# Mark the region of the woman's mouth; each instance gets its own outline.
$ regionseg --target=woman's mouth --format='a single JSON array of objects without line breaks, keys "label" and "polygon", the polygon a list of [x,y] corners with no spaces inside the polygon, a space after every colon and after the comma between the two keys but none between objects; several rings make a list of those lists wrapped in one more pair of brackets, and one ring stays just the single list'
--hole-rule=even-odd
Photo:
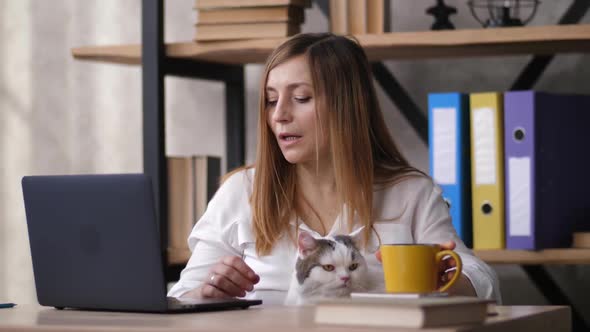
[{"label": "woman's mouth", "polygon": [[295,144],[301,140],[302,136],[293,134],[280,134],[279,137],[279,139],[282,145],[287,146],[289,146]]}]

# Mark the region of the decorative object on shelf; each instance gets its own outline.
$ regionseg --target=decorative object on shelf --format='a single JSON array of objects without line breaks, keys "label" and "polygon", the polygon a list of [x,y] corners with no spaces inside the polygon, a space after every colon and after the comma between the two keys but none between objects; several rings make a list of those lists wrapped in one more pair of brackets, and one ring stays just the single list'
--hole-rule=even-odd
[{"label": "decorative object on shelf", "polygon": [[[493,27],[502,27],[523,26],[532,20],[540,4],[540,0],[469,0],[467,3],[474,17],[484,28]],[[521,13],[521,9],[527,11],[527,13]]]},{"label": "decorative object on shelf", "polygon": [[449,16],[457,13],[457,9],[455,7],[447,6],[444,2],[444,0],[437,0],[437,5],[427,8],[426,13],[435,17],[435,21],[431,27],[431,30],[451,30],[455,28],[451,21],[449,20]]}]

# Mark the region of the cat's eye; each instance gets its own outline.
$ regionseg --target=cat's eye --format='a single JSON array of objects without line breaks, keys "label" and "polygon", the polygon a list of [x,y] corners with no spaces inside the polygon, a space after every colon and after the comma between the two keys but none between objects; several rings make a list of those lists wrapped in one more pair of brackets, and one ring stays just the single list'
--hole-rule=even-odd
[{"label": "cat's eye", "polygon": [[354,263],[349,266],[349,270],[352,271],[356,270],[358,268],[358,264],[356,263]]},{"label": "cat's eye", "polygon": [[327,265],[322,265],[322,267],[324,270],[329,272],[334,270],[335,268],[334,266],[330,264],[325,264]]}]

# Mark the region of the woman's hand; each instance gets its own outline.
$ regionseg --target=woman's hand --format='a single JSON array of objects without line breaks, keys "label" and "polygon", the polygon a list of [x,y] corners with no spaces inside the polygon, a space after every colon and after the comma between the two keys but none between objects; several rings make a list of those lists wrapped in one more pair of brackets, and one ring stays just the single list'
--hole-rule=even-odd
[{"label": "woman's hand", "polygon": [[182,297],[211,298],[218,298],[241,297],[245,296],[247,291],[252,291],[255,284],[259,282],[260,278],[239,256],[225,256],[216,264],[212,267],[205,283],[199,287],[182,295]]},{"label": "woman's hand", "polygon": [[[457,264],[454,258],[447,256],[446,259],[443,259],[440,264],[438,269],[439,273],[439,277],[437,283],[437,289],[443,286],[450,280],[451,280],[455,273],[455,269]],[[456,243],[453,241],[449,241],[444,243],[439,244],[442,250],[452,250],[456,247]]]}]

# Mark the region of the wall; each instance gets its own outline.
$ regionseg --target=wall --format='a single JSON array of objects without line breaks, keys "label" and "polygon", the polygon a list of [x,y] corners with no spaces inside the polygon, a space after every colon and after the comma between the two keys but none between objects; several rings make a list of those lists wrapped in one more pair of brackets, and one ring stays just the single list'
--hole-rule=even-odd
[{"label": "wall", "polygon": [[[142,171],[141,124],[141,75],[139,67],[78,61],[71,57],[69,49],[75,46],[140,42],[140,1],[96,0],[16,1],[0,0],[0,299],[23,303],[35,302],[35,296],[20,183],[22,175],[37,174],[136,172]],[[224,154],[224,89],[222,84],[178,78],[166,78],[167,151],[169,155],[192,154]],[[422,109],[426,110],[426,94],[431,91],[475,91],[508,89],[530,56],[387,62],[385,63]],[[551,64],[536,87],[550,91],[590,93],[590,55],[560,55]],[[384,93],[379,88],[379,96],[384,109],[388,126],[411,162],[420,169],[428,170],[428,149],[419,139]],[[505,302],[514,304],[544,303],[543,297],[531,286],[521,270],[513,266],[497,266]],[[392,2],[392,27],[394,31],[427,30],[433,19],[423,11],[435,1],[407,1],[397,0]],[[194,0],[167,0],[166,5],[166,41],[190,40],[195,13],[191,9]],[[247,143],[247,162],[253,162],[255,150],[258,85],[261,73],[261,65],[246,65]],[[589,303],[579,295],[587,292],[589,286],[583,286],[581,281],[589,279],[588,270],[580,267],[551,268],[551,273],[580,304]],[[545,1],[531,25],[551,24],[557,21],[571,1]],[[307,11],[303,32],[325,31],[329,23],[315,5]],[[446,3],[458,7],[459,14],[451,18],[458,28],[477,28],[477,23],[468,12],[464,1],[454,0]],[[583,22],[590,22],[588,14]]]}]

